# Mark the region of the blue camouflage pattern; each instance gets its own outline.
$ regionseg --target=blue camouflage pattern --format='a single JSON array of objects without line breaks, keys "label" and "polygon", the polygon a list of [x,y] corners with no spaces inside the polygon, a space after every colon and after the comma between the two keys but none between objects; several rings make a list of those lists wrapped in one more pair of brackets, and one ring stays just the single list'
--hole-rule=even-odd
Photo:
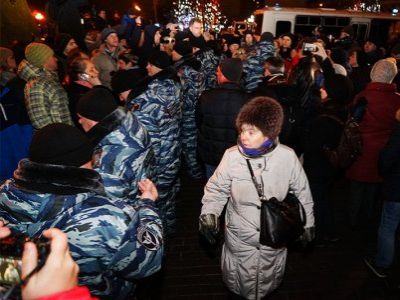
[{"label": "blue camouflage pattern", "polygon": [[136,98],[130,100],[127,106],[132,108],[136,104],[139,108],[135,110],[135,114],[148,131],[151,139],[155,157],[155,181],[159,194],[159,199],[157,205],[163,222],[164,232],[164,237],[173,234],[176,221],[175,204],[175,197],[180,188],[178,173],[180,166],[181,145],[180,140],[180,121],[182,117],[180,94],[181,91],[179,83],[171,79],[165,79],[155,78],[148,86],[147,90]]},{"label": "blue camouflage pattern", "polygon": [[216,87],[217,83],[216,76],[216,72],[220,59],[214,52],[212,49],[204,49],[206,50],[201,50],[199,54],[195,54],[196,58],[201,62],[201,70],[200,70],[204,75],[205,80],[204,85],[205,90],[208,90],[213,88]]},{"label": "blue camouflage pattern", "polygon": [[101,125],[117,126],[114,130],[105,136],[94,148],[93,160],[93,169],[99,172],[103,180],[107,196],[114,198],[125,198],[130,204],[134,204],[139,197],[137,183],[141,180],[147,178],[152,179],[153,176],[154,154],[148,132],[131,111],[126,112],[123,108],[119,108],[107,117],[112,120],[105,119],[101,121]]},{"label": "blue camouflage pattern", "polygon": [[[134,288],[133,280],[151,275],[160,270],[163,253],[162,234],[162,225],[153,201],[149,200],[138,200],[134,206],[128,205],[121,201],[108,199],[93,192],[89,192],[72,195],[37,194],[24,190],[19,189],[13,179],[6,181],[0,188],[0,217],[12,230],[32,236],[39,236],[43,230],[54,227],[60,229],[67,235],[71,254],[79,266],[79,284],[87,286],[93,295],[101,297],[108,296],[118,299],[124,299]],[[57,202],[61,204],[49,220],[46,216],[53,213]],[[153,240],[153,244],[148,242],[144,236],[143,232]]]},{"label": "blue camouflage pattern", "polygon": [[254,53],[247,57],[247,59],[243,61],[244,83],[244,87],[247,92],[251,92],[255,91],[261,81],[262,81],[264,72],[264,63],[269,57],[274,56],[275,52],[274,46],[271,42],[267,41],[262,41],[257,45]]},{"label": "blue camouflage pattern", "polygon": [[197,102],[201,94],[205,89],[205,81],[204,74],[195,70],[191,66],[184,65],[179,69],[178,74],[181,81],[182,89],[182,116],[181,129],[182,153],[186,163],[189,175],[195,178],[202,178],[204,173],[201,165],[198,160],[197,149],[197,129],[195,119],[195,110]]}]

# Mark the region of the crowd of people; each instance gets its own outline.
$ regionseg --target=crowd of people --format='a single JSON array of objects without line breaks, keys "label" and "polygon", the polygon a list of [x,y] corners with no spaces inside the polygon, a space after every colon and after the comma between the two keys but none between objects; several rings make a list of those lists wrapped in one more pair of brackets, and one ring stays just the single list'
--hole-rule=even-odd
[{"label": "crowd of people", "polygon": [[[399,165],[400,96],[395,83],[400,84],[400,39],[383,46],[370,39],[359,45],[354,39],[351,25],[344,27],[335,42],[325,39],[320,28],[305,38],[289,33],[275,37],[269,31],[257,36],[249,30],[241,34],[225,31],[218,35],[204,30],[201,19],[193,18],[186,30],[180,30],[177,23],[143,25],[140,17],[129,11],[112,28],[101,9],[96,22],[88,31],[83,45],[68,33],[59,33],[49,44],[16,42],[11,48],[0,47],[1,111],[1,164],[0,219],[3,223],[0,233],[9,234],[8,229],[31,236],[43,235],[51,240],[51,253],[44,267],[21,291],[25,300],[63,293],[78,293],[77,299],[90,299],[89,291],[95,297],[125,299],[135,294],[135,280],[157,273],[162,266],[165,245],[176,230],[176,196],[180,189],[179,171],[183,170],[194,179],[207,178],[199,221],[200,232],[213,244],[220,227],[220,218],[225,207],[225,241],[221,261],[224,282],[234,297],[259,299],[269,294],[279,286],[284,274],[287,251],[285,247],[276,249],[260,244],[260,203],[248,167],[252,169],[267,198],[283,200],[290,191],[301,201],[306,213],[304,241],[333,242],[338,241],[333,211],[328,197],[335,181],[343,175],[351,180],[347,223],[353,228],[368,223],[380,198],[384,200],[376,257],[366,259],[367,264],[379,277],[385,277],[394,260],[395,234],[400,221]],[[361,108],[362,114],[359,124],[363,142],[362,152],[348,169],[339,169],[330,162],[327,151],[338,147],[346,120]],[[35,267],[35,248],[27,243],[23,261],[23,276]],[[52,289],[42,288],[51,279]],[[313,50],[303,48],[305,44],[315,45]],[[89,289],[77,287],[78,282]]]}]

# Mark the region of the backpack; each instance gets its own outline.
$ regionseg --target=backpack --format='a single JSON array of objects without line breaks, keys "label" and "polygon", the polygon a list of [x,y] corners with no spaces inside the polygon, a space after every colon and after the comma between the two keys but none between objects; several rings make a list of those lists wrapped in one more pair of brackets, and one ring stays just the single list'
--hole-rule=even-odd
[{"label": "backpack", "polygon": [[359,125],[365,112],[367,102],[365,96],[358,101],[358,102],[352,114],[349,114],[348,119],[344,122],[337,117],[332,115],[320,115],[322,116],[330,118],[334,120],[344,127],[343,128],[337,147],[334,149],[325,148],[324,153],[328,160],[332,166],[338,169],[344,169],[349,168],[356,159],[362,152],[362,148],[363,144],[361,131]]}]

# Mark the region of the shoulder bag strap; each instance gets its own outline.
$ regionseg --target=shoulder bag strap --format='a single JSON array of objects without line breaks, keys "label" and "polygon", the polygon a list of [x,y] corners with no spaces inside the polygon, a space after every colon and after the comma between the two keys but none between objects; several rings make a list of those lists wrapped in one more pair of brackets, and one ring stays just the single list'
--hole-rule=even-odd
[{"label": "shoulder bag strap", "polygon": [[258,194],[261,201],[265,201],[267,200],[264,194],[261,184],[258,183],[253,171],[251,164],[249,159],[246,159],[246,162],[252,178],[253,183],[256,189]]}]

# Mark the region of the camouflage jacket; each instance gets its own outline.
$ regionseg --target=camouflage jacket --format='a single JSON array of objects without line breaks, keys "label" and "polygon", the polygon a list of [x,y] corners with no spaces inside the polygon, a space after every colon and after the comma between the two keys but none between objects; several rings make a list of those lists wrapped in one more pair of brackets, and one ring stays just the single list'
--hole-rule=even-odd
[{"label": "camouflage jacket", "polygon": [[243,64],[244,80],[244,86],[247,92],[252,92],[256,89],[263,78],[264,68],[264,63],[266,59],[274,55],[274,47],[272,43],[268,41],[261,41],[256,47],[256,52],[252,55],[251,55],[245,60]]},{"label": "camouflage jacket", "polygon": [[63,123],[73,125],[68,106],[68,97],[66,92],[60,84],[56,73],[34,67],[25,60],[20,63],[18,71],[18,75],[27,82],[24,92],[25,96],[25,105],[30,119],[34,128],[39,129],[49,124],[56,123]]},{"label": "camouflage jacket", "polygon": [[138,193],[137,182],[143,179],[152,177],[152,168],[154,156],[148,132],[138,120],[136,116],[130,112],[125,112],[123,108],[119,108],[107,116],[88,132],[89,137],[95,145],[93,157],[93,168],[100,173],[103,180],[106,192],[109,197],[116,198],[127,198],[130,204],[134,204],[138,197]]},{"label": "camouflage jacket", "polygon": [[40,164],[25,159],[20,161],[18,168],[14,174],[14,179],[7,180],[0,187],[0,220],[4,220],[12,230],[34,236],[40,235],[43,230],[53,227],[59,228],[67,234],[71,255],[80,267],[79,284],[88,286],[92,294],[98,296],[110,296],[116,298],[122,298],[132,291],[133,285],[132,280],[138,278],[149,276],[160,269],[163,251],[162,238],[162,227],[160,219],[152,201],[146,199],[138,201],[135,206],[127,205],[121,201],[112,201],[102,195],[105,194],[100,175],[93,170],[63,166]]},{"label": "camouflage jacket", "polygon": [[176,177],[180,164],[180,158],[181,148],[179,140],[180,136],[180,121],[182,116],[180,94],[181,90],[179,84],[172,78],[173,74],[169,71],[165,70],[155,75],[145,91],[140,95],[127,103],[128,108],[137,105],[138,107],[135,114],[148,131],[150,136],[155,156],[155,167],[157,182],[158,185],[169,185]]},{"label": "camouflage jacket", "polygon": [[215,87],[217,82],[216,79],[216,72],[219,62],[219,57],[215,54],[213,50],[209,48],[205,48],[205,49],[199,51],[195,54],[197,59],[201,62],[202,66],[201,67],[201,71],[204,75],[205,79],[205,90],[207,90]]}]

